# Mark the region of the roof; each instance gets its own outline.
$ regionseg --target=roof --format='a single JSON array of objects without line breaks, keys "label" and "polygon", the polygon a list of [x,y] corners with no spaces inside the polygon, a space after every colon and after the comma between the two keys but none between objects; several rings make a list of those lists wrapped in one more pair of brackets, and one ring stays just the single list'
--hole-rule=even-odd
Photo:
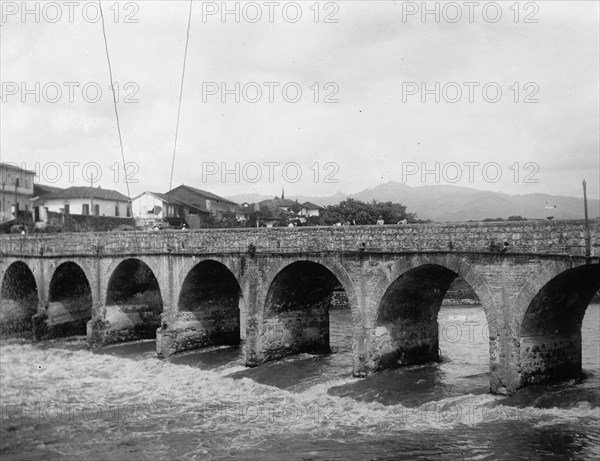
[{"label": "roof", "polygon": [[288,207],[292,207],[298,204],[297,203],[297,202],[292,200],[275,198],[276,199],[270,199],[259,202],[259,205],[264,206],[271,208]]},{"label": "roof", "polygon": [[170,197],[165,194],[156,192],[147,192],[150,194],[155,196],[155,197],[160,199],[164,201],[165,202],[170,203],[172,202],[177,204],[181,203],[178,200],[173,197]]},{"label": "roof", "polygon": [[144,191],[144,192],[138,195],[131,200],[136,200],[140,197],[146,194],[152,195],[153,196],[158,199],[168,203],[171,204],[175,204],[179,205],[183,203],[173,197],[169,197],[165,194],[156,192],[148,191]]},{"label": "roof", "polygon": [[179,199],[164,193],[160,193],[148,191],[146,191],[131,200],[135,200],[140,197],[146,194],[151,195],[160,200],[166,203],[171,205],[184,206],[189,208],[195,211],[200,211],[198,212],[210,214],[211,213],[201,208],[197,205],[191,204]]},{"label": "roof", "polygon": [[251,211],[256,212],[260,211],[260,205],[257,203],[251,203],[245,202],[240,205],[236,206],[236,211],[242,211],[246,212]]},{"label": "roof", "polygon": [[50,193],[46,194],[42,197],[44,200],[55,199],[72,199],[83,198],[88,199],[90,198],[125,202],[129,202],[128,197],[115,190],[97,188],[83,187],[74,187],[76,186],[64,189],[60,189]]},{"label": "roof", "polygon": [[165,194],[163,194],[171,198],[173,197],[186,203],[190,203],[194,206],[202,209],[206,208],[205,204],[198,203],[199,200],[204,200],[208,199],[217,202],[235,206],[237,203],[231,201],[210,192],[198,189],[185,185],[181,185]]},{"label": "roof", "polygon": [[309,209],[307,210],[319,210],[324,208],[311,202],[308,202],[308,201],[304,203],[303,202],[302,207]]},{"label": "roof", "polygon": [[12,163],[0,163],[0,168],[13,171],[22,173],[33,174],[35,175],[37,173],[34,171],[28,170],[18,167],[16,164]]},{"label": "roof", "polygon": [[34,197],[40,197],[45,196],[48,194],[60,191],[62,189],[57,187],[38,184],[34,183],[33,187],[34,191],[33,193]]}]

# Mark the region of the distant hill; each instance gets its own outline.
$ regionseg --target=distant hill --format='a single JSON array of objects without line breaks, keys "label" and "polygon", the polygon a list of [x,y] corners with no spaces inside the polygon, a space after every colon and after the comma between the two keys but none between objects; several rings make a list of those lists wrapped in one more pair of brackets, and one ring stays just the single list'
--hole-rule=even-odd
[{"label": "distant hill", "polygon": [[[583,219],[583,198],[542,194],[511,195],[498,192],[484,191],[460,186],[438,185],[413,187],[393,181],[352,194],[337,193],[331,197],[291,196],[285,198],[296,199],[301,203],[307,201],[324,206],[338,203],[349,197],[364,201],[374,200],[399,202],[407,206],[408,212],[416,212],[419,218],[443,222],[448,221],[465,221],[499,217],[506,218],[512,215],[519,215],[529,219],[544,219],[548,216],[552,216],[556,219]],[[227,198],[237,203],[259,201],[273,198],[272,196],[241,194]],[[600,216],[600,201],[596,199],[588,199],[589,217],[594,218]],[[550,210],[544,208],[546,203],[557,207]]]}]

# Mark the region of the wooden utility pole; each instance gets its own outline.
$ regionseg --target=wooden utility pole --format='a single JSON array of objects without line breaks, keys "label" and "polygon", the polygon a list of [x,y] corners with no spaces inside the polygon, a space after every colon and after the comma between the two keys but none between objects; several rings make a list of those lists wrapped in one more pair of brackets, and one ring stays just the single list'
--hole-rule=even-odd
[{"label": "wooden utility pole", "polygon": [[91,201],[90,208],[90,212],[89,214],[90,216],[94,215],[94,211],[93,192],[93,186],[94,178],[92,175],[90,178],[90,203]]},{"label": "wooden utility pole", "polygon": [[2,218],[0,221],[1,221],[5,220],[7,215],[6,216],[5,197],[5,186],[4,177],[2,177],[2,204],[1,202],[2,210]]},{"label": "wooden utility pole", "polygon": [[15,178],[14,180],[15,188],[15,222],[18,222],[19,205],[18,200],[18,192],[19,182],[19,178]]},{"label": "wooden utility pole", "polygon": [[585,254],[586,260],[589,264],[591,261],[591,237],[589,225],[588,211],[587,200],[587,186],[586,181],[587,180],[583,179],[582,184],[583,187],[584,203],[585,231]]}]

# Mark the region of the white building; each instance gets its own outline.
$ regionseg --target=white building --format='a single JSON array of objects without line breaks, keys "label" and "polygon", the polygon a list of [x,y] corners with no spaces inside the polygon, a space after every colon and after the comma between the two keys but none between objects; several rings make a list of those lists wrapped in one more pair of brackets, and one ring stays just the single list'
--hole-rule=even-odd
[{"label": "white building", "polygon": [[132,199],[132,206],[133,216],[136,220],[137,227],[150,227],[158,221],[166,222],[170,221],[174,218],[180,218],[181,209],[181,203],[174,199],[169,197],[165,194],[147,191]]},{"label": "white building", "polygon": [[66,189],[60,189],[35,198],[34,201],[34,214],[36,218],[36,222],[47,222],[49,218],[49,213],[59,213],[67,215],[71,214],[76,215],[86,215],[131,218],[131,211],[128,198],[124,195],[116,191],[107,189],[84,187],[71,187]]},{"label": "white building", "polygon": [[197,189],[190,186],[181,185],[166,193],[160,193],[147,191],[134,198],[132,202],[133,215],[139,227],[148,227],[156,224],[160,226],[165,224],[178,227],[185,223],[188,228],[200,228],[212,217],[219,218],[230,214],[237,217],[236,210],[237,204],[210,192]]},{"label": "white building", "polygon": [[320,214],[321,207],[313,203],[309,202],[306,202],[301,205],[300,215],[307,217],[318,217]]}]

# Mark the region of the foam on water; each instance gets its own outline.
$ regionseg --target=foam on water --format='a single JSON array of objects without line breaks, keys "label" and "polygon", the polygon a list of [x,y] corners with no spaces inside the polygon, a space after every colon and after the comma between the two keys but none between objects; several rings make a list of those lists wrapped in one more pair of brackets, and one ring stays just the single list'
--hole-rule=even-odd
[{"label": "foam on water", "polygon": [[134,359],[94,354],[87,351],[72,351],[60,349],[40,349],[32,345],[1,345],[0,350],[1,379],[3,384],[2,403],[7,404],[24,404],[32,407],[37,403],[69,403],[88,404],[103,407],[134,406],[138,409],[131,414],[132,421],[162,418],[169,414],[185,418],[206,428],[233,428],[242,423],[268,434],[296,431],[334,431],[341,428],[359,428],[365,433],[378,432],[391,428],[409,430],[437,429],[465,425],[473,425],[508,419],[551,424],[584,418],[600,418],[599,409],[582,406],[566,409],[515,408],[492,404],[499,402],[504,398],[487,394],[453,397],[426,403],[415,408],[408,408],[400,404],[387,405],[377,402],[358,401],[352,398],[328,395],[330,386],[356,381],[352,378],[319,384],[299,393],[295,393],[272,386],[257,383],[248,378],[232,379],[218,372],[173,364],[152,358]]},{"label": "foam on water", "polygon": [[[489,377],[479,359],[487,344],[440,344],[451,360],[380,373],[371,379],[352,378],[349,374],[349,351],[330,356],[299,355],[253,369],[244,368],[238,349],[218,347],[182,354],[168,360],[156,359],[151,341],[107,348],[100,354],[85,350],[85,338],[37,343],[19,340],[0,342],[0,373],[2,416],[0,454],[21,454],[21,459],[42,460],[62,456],[74,459],[203,459],[212,458],[311,459],[355,459],[395,457],[400,449],[410,450],[411,455],[444,459],[493,459],[488,455],[498,443],[507,457],[564,453],[567,458],[594,459],[600,439],[598,428],[600,417],[597,395],[599,384],[598,376],[538,390],[530,388],[511,398],[491,395],[479,389]],[[584,363],[596,373],[594,353],[588,347]],[[412,392],[420,393],[418,398],[406,399]],[[400,391],[391,397],[385,393]]]}]

